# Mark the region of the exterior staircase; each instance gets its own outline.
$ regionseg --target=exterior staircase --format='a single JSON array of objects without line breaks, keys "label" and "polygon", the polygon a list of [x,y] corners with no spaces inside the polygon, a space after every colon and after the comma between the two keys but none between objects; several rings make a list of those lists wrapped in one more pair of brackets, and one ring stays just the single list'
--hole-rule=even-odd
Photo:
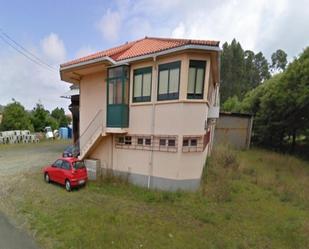
[{"label": "exterior staircase", "polygon": [[104,135],[105,137],[104,126],[104,114],[103,110],[99,110],[87,127],[80,136],[79,140],[76,143],[77,147],[79,145],[80,150],[80,154],[79,159],[83,159],[88,155],[91,150],[100,140]]}]

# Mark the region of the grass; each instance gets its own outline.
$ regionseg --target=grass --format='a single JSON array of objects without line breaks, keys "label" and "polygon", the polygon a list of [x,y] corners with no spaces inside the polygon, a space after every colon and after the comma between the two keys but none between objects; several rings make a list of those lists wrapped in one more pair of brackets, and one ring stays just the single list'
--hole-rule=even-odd
[{"label": "grass", "polygon": [[309,163],[296,158],[258,149],[236,152],[225,147],[219,147],[208,161],[200,190],[194,193],[182,192],[171,193],[159,191],[151,191],[131,185],[124,181],[108,177],[97,183],[91,182],[84,188],[68,193],[60,186],[44,183],[40,172],[29,172],[14,176],[7,185],[5,181],[0,182],[1,196],[0,208],[28,229],[43,248],[187,248],[238,248],[281,248],[308,248],[309,242]]}]

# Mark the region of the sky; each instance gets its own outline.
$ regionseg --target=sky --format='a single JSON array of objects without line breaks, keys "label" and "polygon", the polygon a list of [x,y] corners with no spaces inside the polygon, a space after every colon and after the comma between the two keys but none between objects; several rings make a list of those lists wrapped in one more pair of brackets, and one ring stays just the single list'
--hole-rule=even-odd
[{"label": "sky", "polygon": [[245,50],[249,49],[257,52],[262,51],[265,56],[270,59],[271,54],[280,48],[287,52],[290,61],[309,45],[309,0],[219,0],[215,1],[203,0],[120,0],[113,1],[97,0],[54,0],[34,1],[0,0],[0,32],[4,32],[36,56],[57,70],[47,69],[34,63],[7,45],[4,41],[0,39],[0,104],[4,105],[11,102],[13,98],[21,103],[30,111],[39,101],[49,110],[59,107],[67,108],[69,101],[59,97],[65,92],[69,90],[69,84],[61,81],[58,70],[60,64],[69,60],[125,43],[125,42],[149,36],[217,40],[221,41],[221,45],[226,41],[230,42],[235,37]]}]

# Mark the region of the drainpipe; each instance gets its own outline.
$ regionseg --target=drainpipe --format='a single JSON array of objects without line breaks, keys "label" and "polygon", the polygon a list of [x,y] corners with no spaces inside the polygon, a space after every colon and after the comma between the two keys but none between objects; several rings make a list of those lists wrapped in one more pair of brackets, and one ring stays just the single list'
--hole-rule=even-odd
[{"label": "drainpipe", "polygon": [[148,190],[150,187],[150,183],[153,170],[154,152],[153,148],[154,142],[155,124],[155,111],[156,107],[155,102],[156,101],[155,98],[157,90],[157,67],[156,56],[153,57],[154,64],[154,68],[152,90],[152,112],[151,131],[151,142],[152,140],[151,148],[152,146],[151,152],[149,166],[149,170],[147,186]]}]

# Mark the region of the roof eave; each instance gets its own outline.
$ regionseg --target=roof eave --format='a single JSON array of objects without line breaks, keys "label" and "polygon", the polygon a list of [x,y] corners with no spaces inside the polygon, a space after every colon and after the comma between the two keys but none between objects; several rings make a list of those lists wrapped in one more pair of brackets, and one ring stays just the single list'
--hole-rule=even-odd
[{"label": "roof eave", "polygon": [[185,45],[169,49],[168,49],[158,52],[148,54],[134,57],[122,60],[116,61],[111,58],[107,56],[101,57],[86,61],[73,64],[66,66],[60,66],[60,71],[64,71],[70,69],[74,69],[79,67],[88,65],[104,61],[109,61],[111,64],[116,65],[124,64],[139,60],[147,59],[148,58],[155,57],[175,52],[178,52],[183,50],[194,49],[210,51],[215,51],[220,52],[221,50],[222,49],[218,46],[200,45],[195,45],[191,44],[189,45]]},{"label": "roof eave", "polygon": [[190,49],[195,49],[209,51],[209,50],[212,51],[220,52],[221,50],[222,49],[218,46],[199,45],[195,45],[189,44],[191,45],[185,45],[157,52],[139,56],[126,59],[117,61],[117,64],[121,64],[128,63],[135,61],[141,60],[154,57],[165,55],[171,53],[177,52]]},{"label": "roof eave", "polygon": [[86,61],[80,62],[78,63],[65,66],[60,66],[60,71],[66,71],[64,70],[74,69],[79,67],[88,65],[105,61],[107,61],[114,65],[118,63],[110,57],[106,56],[102,57],[101,57]]}]

